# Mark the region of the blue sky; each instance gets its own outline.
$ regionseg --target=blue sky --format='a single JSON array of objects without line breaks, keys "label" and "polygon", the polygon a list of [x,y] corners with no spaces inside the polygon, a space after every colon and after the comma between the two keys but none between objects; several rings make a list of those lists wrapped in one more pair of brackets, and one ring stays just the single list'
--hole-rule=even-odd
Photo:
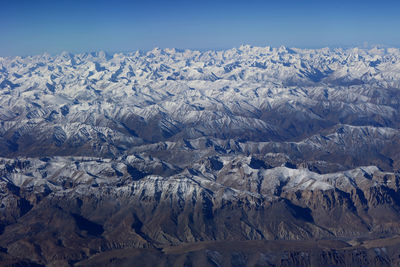
[{"label": "blue sky", "polygon": [[377,1],[344,1],[340,0],[324,1],[299,0],[295,1],[267,1],[250,0],[244,1],[226,0],[180,1],[169,0],[159,1],[121,1],[115,0],[103,1],[81,0],[77,1],[49,0],[0,0],[0,56],[28,55],[47,52],[52,54],[67,51],[75,53],[104,50],[110,52],[148,50],[154,47],[169,47],[199,49],[218,49],[235,47],[245,44],[260,46],[275,46],[306,47],[311,48],[324,47],[376,45],[400,46],[400,1],[381,0]]}]

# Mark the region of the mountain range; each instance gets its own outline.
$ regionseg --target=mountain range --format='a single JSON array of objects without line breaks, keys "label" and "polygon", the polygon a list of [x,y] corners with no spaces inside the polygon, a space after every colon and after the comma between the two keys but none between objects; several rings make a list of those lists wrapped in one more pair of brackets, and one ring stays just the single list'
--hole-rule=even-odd
[{"label": "mountain range", "polygon": [[400,264],[400,50],[396,48],[311,49],[256,47],[247,45],[227,50],[201,51],[156,48],[146,52],[108,54],[104,52],[0,58],[0,260],[4,265],[93,266],[130,266],[137,264],[148,266],[291,266],[329,265],[376,266]]}]

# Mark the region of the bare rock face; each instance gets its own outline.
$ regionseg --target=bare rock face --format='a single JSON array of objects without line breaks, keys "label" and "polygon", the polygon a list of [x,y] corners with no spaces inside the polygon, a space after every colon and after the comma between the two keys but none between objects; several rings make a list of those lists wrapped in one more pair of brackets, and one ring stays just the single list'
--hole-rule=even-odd
[{"label": "bare rock face", "polygon": [[328,49],[312,50],[245,47],[223,51],[155,50],[145,53],[107,55],[103,53],[71,55],[0,58],[0,266],[131,266],[139,263],[145,266],[386,266],[399,265],[400,223],[400,113],[400,54],[398,49]]}]

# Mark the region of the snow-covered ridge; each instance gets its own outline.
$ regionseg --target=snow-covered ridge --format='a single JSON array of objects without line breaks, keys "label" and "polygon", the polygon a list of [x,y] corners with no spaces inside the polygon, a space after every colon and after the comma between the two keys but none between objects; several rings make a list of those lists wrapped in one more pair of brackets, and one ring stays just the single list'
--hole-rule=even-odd
[{"label": "snow-covered ridge", "polygon": [[22,156],[36,157],[53,156],[88,156],[113,159],[133,154],[161,159],[164,164],[176,165],[183,169],[188,168],[197,161],[215,155],[239,155],[281,153],[300,166],[319,161],[327,162],[319,171],[323,173],[371,165],[376,165],[386,170],[399,169],[398,157],[400,118],[400,50],[395,48],[375,49],[303,49],[242,46],[224,51],[201,51],[169,49],[155,49],[145,53],[139,52],[109,55],[103,52],[78,54],[63,53],[57,56],[43,55],[0,59],[0,156],[11,158]]},{"label": "snow-covered ridge", "polygon": [[319,130],[340,123],[398,128],[399,122],[400,90],[400,53],[398,49],[321,49],[317,50],[242,46],[222,51],[200,51],[168,49],[155,49],[146,53],[137,52],[133,53],[108,55],[104,52],[79,54],[63,53],[57,56],[43,55],[0,59],[0,145],[6,156],[31,145],[32,141],[51,144],[59,150],[65,146],[80,146],[90,143],[93,155],[115,155],[129,147],[160,140],[185,138],[190,139],[208,136],[227,138],[241,137],[252,140],[284,140],[315,133]]},{"label": "snow-covered ridge", "polygon": [[384,82],[389,82],[398,77],[400,52],[397,48],[351,49],[302,49],[281,47],[277,48],[263,47],[243,46],[227,50],[202,52],[189,50],[163,49],[156,48],[146,53],[140,52],[109,55],[103,52],[94,53],[72,54],[65,52],[57,56],[43,55],[24,57],[0,58],[2,85],[12,87],[27,73],[35,74],[39,80],[49,82],[49,86],[55,83],[62,85],[48,90],[64,89],[63,84],[80,81],[81,85],[91,85],[97,80],[106,80],[113,83],[120,82],[133,85],[146,80],[160,81],[171,80],[202,81],[229,80],[258,81],[282,83],[306,82],[335,81],[345,83],[359,83],[363,81]]},{"label": "snow-covered ridge", "polygon": [[[210,167],[208,161],[195,162],[190,170],[177,170],[169,176],[148,174],[145,169],[156,169],[159,165],[167,164],[155,159],[144,159],[132,155],[128,157],[111,160],[97,158],[83,157],[28,158],[8,159],[0,158],[0,183],[10,183],[21,188],[39,193],[48,193],[67,194],[75,192],[82,194],[93,192],[101,193],[103,189],[112,190],[117,194],[130,195],[137,197],[153,197],[159,194],[174,198],[190,199],[196,193],[207,192],[217,198],[239,197],[244,195],[268,198],[276,197],[278,193],[308,190],[329,190],[337,188],[344,191],[349,191],[360,188],[367,188],[380,185],[390,185],[391,181],[388,177],[395,177],[393,173],[383,172],[374,166],[365,166],[342,172],[320,174],[304,169],[295,169],[282,166],[267,169],[256,165],[252,162],[252,157],[238,157],[226,156],[216,160],[221,162],[221,168]],[[175,168],[169,164],[169,168]]]}]

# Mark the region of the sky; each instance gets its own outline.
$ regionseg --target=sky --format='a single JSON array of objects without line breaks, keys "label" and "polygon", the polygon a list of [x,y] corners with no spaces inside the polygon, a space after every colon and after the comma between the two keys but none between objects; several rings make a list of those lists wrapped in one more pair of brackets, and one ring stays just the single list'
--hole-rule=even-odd
[{"label": "sky", "polygon": [[308,48],[370,46],[378,45],[400,47],[400,1],[386,0],[374,1],[344,0],[289,0],[265,1],[255,0],[229,1],[223,0],[183,1],[165,0],[161,1],[147,0],[140,1],[110,0],[106,1],[100,0],[0,0],[0,56],[32,55],[45,53],[56,54],[66,51],[75,53],[99,51],[116,52],[126,52],[140,50],[150,50],[156,47],[206,50],[211,49],[223,49],[237,47],[243,44],[278,47],[282,45],[290,47]]}]

